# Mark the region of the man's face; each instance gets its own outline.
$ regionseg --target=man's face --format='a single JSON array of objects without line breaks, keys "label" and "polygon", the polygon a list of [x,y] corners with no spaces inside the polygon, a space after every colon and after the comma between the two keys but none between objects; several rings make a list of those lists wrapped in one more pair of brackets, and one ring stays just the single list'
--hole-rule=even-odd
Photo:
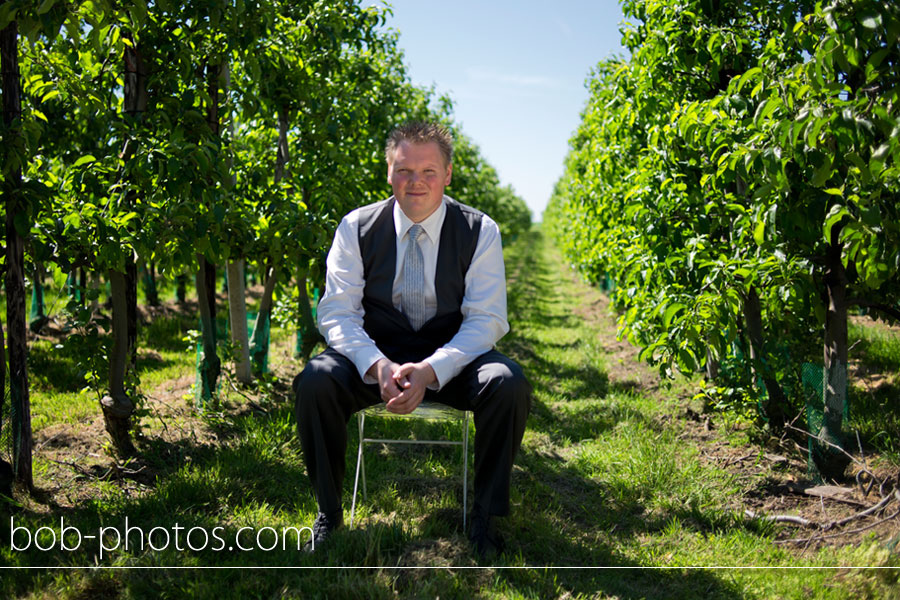
[{"label": "man's face", "polygon": [[414,222],[420,222],[429,216],[440,206],[445,186],[449,185],[451,178],[452,164],[445,164],[437,143],[416,144],[403,141],[398,146],[391,161],[388,165],[388,182],[392,187],[394,195],[404,213]]}]

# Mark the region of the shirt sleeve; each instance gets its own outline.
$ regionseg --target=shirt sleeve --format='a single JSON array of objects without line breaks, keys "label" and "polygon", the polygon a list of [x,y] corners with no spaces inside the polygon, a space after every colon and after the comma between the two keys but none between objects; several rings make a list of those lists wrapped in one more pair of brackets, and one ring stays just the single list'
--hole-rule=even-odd
[{"label": "shirt sleeve", "polygon": [[326,261],[326,288],[317,310],[319,331],[324,337],[328,345],[352,361],[358,370],[361,378],[367,383],[376,383],[376,379],[366,376],[368,369],[384,355],[363,328],[363,314],[362,302],[364,287],[364,272],[358,240],[358,222],[349,215],[340,223]]},{"label": "shirt sleeve", "polygon": [[492,349],[497,341],[505,335],[508,331],[505,269],[499,228],[493,220],[484,214],[475,252],[465,278],[465,292],[461,307],[463,318],[459,331],[448,343],[437,350],[426,360],[433,369],[438,380],[437,389],[441,388],[477,357]]}]

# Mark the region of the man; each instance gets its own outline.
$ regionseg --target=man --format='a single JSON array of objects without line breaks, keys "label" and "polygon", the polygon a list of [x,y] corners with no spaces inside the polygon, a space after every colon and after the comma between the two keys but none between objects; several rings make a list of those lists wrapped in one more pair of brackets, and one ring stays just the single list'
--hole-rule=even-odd
[{"label": "man", "polygon": [[470,538],[480,557],[502,552],[502,541],[493,531],[490,517],[508,514],[510,476],[514,457],[522,440],[532,391],[518,364],[493,349],[495,342],[508,331],[504,269],[499,230],[491,218],[444,195],[452,173],[452,141],[446,128],[432,124],[410,123],[393,131],[386,144],[387,177],[394,194],[386,200],[352,211],[341,221],[327,259],[326,291],[318,307],[318,326],[330,347],[310,361],[294,382],[297,419],[305,463],[320,507],[313,534],[316,547],[342,524],[341,490],[345,470],[346,428],[351,414],[381,401],[389,411],[401,414],[413,412],[424,398],[475,412],[475,483]]}]

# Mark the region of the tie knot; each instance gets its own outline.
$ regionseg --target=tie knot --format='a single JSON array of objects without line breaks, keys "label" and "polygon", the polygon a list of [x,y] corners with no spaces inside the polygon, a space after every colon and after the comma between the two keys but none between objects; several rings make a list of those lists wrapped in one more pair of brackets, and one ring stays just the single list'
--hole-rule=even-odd
[{"label": "tie knot", "polygon": [[408,234],[411,241],[416,242],[418,237],[424,230],[422,226],[418,224],[415,224],[409,229]]}]

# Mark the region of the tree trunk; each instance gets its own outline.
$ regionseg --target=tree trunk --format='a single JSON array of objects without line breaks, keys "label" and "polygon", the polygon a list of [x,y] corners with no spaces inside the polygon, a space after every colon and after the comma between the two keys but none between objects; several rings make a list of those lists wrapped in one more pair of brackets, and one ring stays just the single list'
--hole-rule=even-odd
[{"label": "tree trunk", "polygon": [[138,324],[137,301],[137,267],[133,254],[129,254],[126,258],[125,269],[126,267],[125,275],[127,311],[127,354],[130,367],[136,373],[137,365],[137,346]]},{"label": "tree trunk", "polygon": [[766,363],[763,354],[763,330],[760,299],[756,288],[751,286],[745,299],[744,307],[745,319],[749,341],[749,351],[753,375],[762,381],[767,393],[768,399],[764,407],[765,412],[771,426],[779,429],[783,427],[786,421],[787,407],[787,399],[771,369]]},{"label": "tree trunk", "polygon": [[244,259],[228,262],[226,267],[227,271],[231,339],[238,354],[235,358],[235,371],[238,381],[244,384],[252,383],[252,378],[250,366],[250,349],[248,333],[244,278]]},{"label": "tree trunk", "polygon": [[[231,331],[231,339],[238,354],[235,358],[235,371],[238,381],[248,386],[252,381],[250,354],[250,344],[247,325],[245,259],[241,259],[227,262],[225,281],[227,285]],[[221,70],[221,84],[223,92],[227,95],[230,85],[230,67],[226,61]],[[233,160],[230,151],[226,156],[227,170],[232,173],[231,186],[235,185],[236,177],[233,172]],[[229,133],[233,135],[233,121],[228,113],[227,118]]]},{"label": "tree trunk", "polygon": [[134,406],[126,391],[126,375],[131,359],[131,347],[129,342],[128,289],[127,275],[115,270],[109,272],[112,307],[112,325],[113,345],[109,360],[109,393],[101,399],[101,403],[106,429],[110,435],[117,454],[124,457],[134,454],[135,450],[131,438],[131,418]]},{"label": "tree trunk", "polygon": [[181,304],[184,304],[186,301],[187,275],[181,274],[176,277],[176,301]]},{"label": "tree trunk", "polygon": [[[266,371],[269,346],[272,299],[276,282],[276,271],[274,267],[274,261],[271,257],[263,270],[264,290],[254,327],[250,344],[251,366],[254,377],[261,377]],[[289,108],[283,104],[278,107],[278,116],[279,134],[276,152],[276,159],[274,171],[274,183],[278,184],[283,178],[286,172],[286,166],[289,159],[288,133],[289,125]]]},{"label": "tree trunk", "polygon": [[[24,282],[24,241],[15,226],[16,217],[28,215],[23,195],[21,165],[7,173],[3,191],[6,207],[6,269],[7,321],[9,344],[8,360],[9,360],[11,412],[14,417],[13,428],[13,460],[16,479],[29,489],[33,489],[32,460],[32,440],[30,405],[27,371],[26,320],[26,292]],[[15,123],[21,116],[21,91],[19,73],[17,41],[18,35],[17,22],[13,21],[0,32],[0,69],[2,73],[3,117],[4,124],[8,129],[8,140],[19,146],[20,133]]]},{"label": "tree trunk", "polygon": [[[131,417],[135,408],[126,385],[128,372],[136,373],[137,359],[138,314],[137,309],[137,266],[133,252],[128,252],[125,259],[124,272],[115,270],[109,272],[110,296],[112,303],[112,323],[113,347],[109,360],[109,393],[100,400],[106,427],[118,455],[126,457],[136,453],[131,438]],[[133,129],[145,110],[147,101],[146,86],[146,74],[139,51],[130,32],[126,32],[125,37],[133,42],[124,49],[124,109],[129,127]],[[127,165],[136,152],[137,144],[130,130],[119,155],[123,165]],[[132,186],[126,186],[125,205],[127,210],[136,203],[137,192]],[[83,272],[81,288],[85,290],[87,286]]]},{"label": "tree trunk", "polygon": [[0,434],[2,434],[3,428],[3,422],[6,394],[6,360],[5,337],[3,329],[2,322],[0,322]]},{"label": "tree trunk", "polygon": [[[221,368],[221,361],[217,355],[216,306],[216,270],[215,265],[207,261],[205,256],[197,254],[198,270],[196,277],[196,286],[201,319],[201,354],[198,366],[200,381],[198,401],[198,407],[203,407],[207,401],[211,400],[216,389]],[[209,100],[207,107],[207,123],[214,138],[219,137],[220,127],[219,111],[220,107],[220,88],[224,71],[222,64],[209,60],[206,64],[206,83]]]},{"label": "tree trunk", "polygon": [[34,333],[38,333],[48,321],[45,311],[45,306],[43,290],[43,284],[44,272],[43,265],[39,262],[35,261],[33,272],[31,307],[29,323],[29,329]]},{"label": "tree trunk", "polygon": [[92,314],[96,314],[99,309],[100,304],[99,299],[100,294],[99,290],[101,286],[101,279],[100,274],[96,272],[92,272],[90,278],[91,298],[91,308]]},{"label": "tree trunk", "polygon": [[[4,394],[0,398],[0,434],[3,430],[3,414],[5,406],[6,364],[5,342],[2,324],[0,324],[0,393]],[[12,466],[0,457],[0,495],[10,498],[12,497],[12,487],[14,480],[14,475]]]},{"label": "tree trunk", "polygon": [[65,286],[68,297],[76,302],[80,302],[80,297],[78,293],[77,286],[78,277],[77,268],[76,268],[68,274],[67,277]]},{"label": "tree trunk", "polygon": [[144,264],[144,278],[145,295],[149,306],[156,307],[160,305],[156,278],[154,261],[150,260]]},{"label": "tree trunk", "polygon": [[259,311],[254,325],[250,348],[251,368],[254,376],[259,378],[266,372],[270,333],[270,320],[274,289],[277,280],[275,269],[268,265],[266,270],[264,290],[260,303]]},{"label": "tree trunk", "polygon": [[279,134],[276,156],[276,162],[274,176],[274,181],[276,184],[280,182],[284,175],[286,170],[286,166],[289,159],[289,149],[287,136],[289,127],[289,111],[286,105],[281,105],[278,112]]},{"label": "tree trunk", "polygon": [[709,344],[707,344],[705,373],[707,381],[714,381],[718,380],[720,369],[720,363],[711,350]]},{"label": "tree trunk", "polygon": [[215,265],[208,262],[203,255],[197,255],[198,267],[196,278],[196,284],[200,314],[202,340],[201,341],[201,353],[198,366],[200,381],[198,401],[198,407],[202,407],[211,399],[216,388],[221,367],[221,362],[216,353],[217,338],[216,333],[215,281],[216,277]]},{"label": "tree trunk", "polygon": [[[307,285],[309,272],[308,263],[301,263],[298,272],[298,283],[299,321],[297,325],[298,342],[296,348],[295,355],[308,360],[316,344],[324,339],[318,331],[312,309],[313,300],[309,298]],[[304,186],[301,191],[302,200],[307,207],[311,209],[311,192],[309,188]]]},{"label": "tree trunk", "polygon": [[86,301],[87,293],[87,286],[88,274],[86,266],[82,266],[79,270],[78,289],[79,287],[79,301],[83,307]]},{"label": "tree trunk", "polygon": [[830,479],[840,479],[850,461],[848,456],[834,446],[844,447],[842,424],[847,407],[847,362],[848,356],[847,289],[848,281],[842,261],[842,244],[839,239],[842,223],[832,226],[830,243],[826,251],[826,261],[823,296],[826,306],[824,341],[823,423],[811,455],[822,477]]},{"label": "tree trunk", "polygon": [[[124,82],[123,107],[132,130],[140,123],[148,102],[147,83],[147,72],[140,49],[131,32],[124,32],[124,37],[132,42],[124,46]],[[127,356],[132,368],[136,370],[137,362],[137,338],[138,328],[137,305],[137,266],[132,252],[126,257],[125,274],[125,285],[127,308]],[[137,142],[134,136],[130,134],[122,150],[121,157],[124,163],[130,161],[137,149]],[[126,197],[126,207],[130,210],[136,201],[137,191],[130,185]]]},{"label": "tree trunk", "polygon": [[312,312],[310,299],[308,295],[308,265],[304,263],[299,267],[297,276],[298,284],[298,297],[299,321],[297,329],[298,341],[296,354],[307,362],[318,341],[324,341],[317,328]]}]

